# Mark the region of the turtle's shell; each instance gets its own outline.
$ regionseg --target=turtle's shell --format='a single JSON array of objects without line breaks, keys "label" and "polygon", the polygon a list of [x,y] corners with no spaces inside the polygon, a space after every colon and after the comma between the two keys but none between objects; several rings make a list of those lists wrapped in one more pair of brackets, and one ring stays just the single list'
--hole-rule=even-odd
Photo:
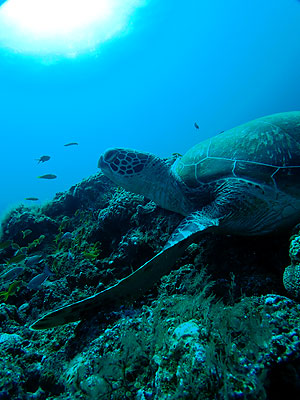
[{"label": "turtle's shell", "polygon": [[300,198],[300,111],[275,114],[260,118],[234,128],[202,142],[193,147],[179,160],[174,165],[174,170],[188,187],[196,188],[201,184],[236,177],[275,187],[284,192]]}]

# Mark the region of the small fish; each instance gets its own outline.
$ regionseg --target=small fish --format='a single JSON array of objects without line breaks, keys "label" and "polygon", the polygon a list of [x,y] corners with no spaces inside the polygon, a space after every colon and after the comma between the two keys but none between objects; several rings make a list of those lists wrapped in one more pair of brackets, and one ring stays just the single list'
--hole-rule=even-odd
[{"label": "small fish", "polygon": [[12,249],[16,250],[20,250],[22,248],[16,243],[12,243],[11,245]]},{"label": "small fish", "polygon": [[28,289],[35,290],[39,289],[44,282],[46,281],[49,276],[54,275],[49,269],[47,265],[46,265],[42,273],[41,273],[37,275],[33,278],[30,281],[27,286]]},{"label": "small fish", "polygon": [[18,254],[20,253],[25,255],[25,256],[27,255],[28,247],[27,247],[23,246],[25,247],[20,247],[17,249],[15,250],[18,250]]},{"label": "small fish", "polygon": [[34,242],[29,243],[28,248],[29,249],[35,248],[36,247],[40,245],[45,238],[45,234],[44,236],[43,234],[38,237],[40,238],[36,238],[35,240],[32,241]]},{"label": "small fish", "polygon": [[25,200],[32,201],[37,201],[40,199],[36,197],[28,197],[26,198],[25,199]]},{"label": "small fish", "polygon": [[28,229],[24,230],[26,231],[21,231],[23,236],[23,239],[32,233],[32,230]]},{"label": "small fish", "polygon": [[72,240],[73,238],[73,234],[70,232],[65,232],[60,239],[60,243],[61,242],[65,240]]},{"label": "small fish", "polygon": [[23,254],[20,253],[12,257],[8,260],[5,260],[8,265],[12,264],[16,264],[24,260],[26,256]]},{"label": "small fish", "polygon": [[69,261],[72,262],[75,260],[75,256],[74,255],[69,248],[67,259],[68,258]]},{"label": "small fish", "polygon": [[51,157],[47,155],[43,155],[45,156],[41,156],[39,159],[35,159],[39,162],[37,163],[40,163],[42,162],[43,163],[49,160]]},{"label": "small fish", "polygon": [[32,267],[34,265],[38,264],[42,259],[42,255],[32,255],[34,256],[27,257],[25,261],[25,265],[28,267]]},{"label": "small fish", "polygon": [[183,155],[177,152],[174,153],[172,153],[171,157],[172,155],[172,158],[178,159],[176,158],[181,158],[182,156]]},{"label": "small fish", "polygon": [[24,270],[24,268],[22,267],[15,267],[7,271],[0,275],[0,279],[6,282],[7,281],[13,280],[17,278]]},{"label": "small fish", "polygon": [[71,142],[63,145],[66,147],[71,146],[78,145],[78,143],[76,142]]},{"label": "small fish", "polygon": [[10,296],[14,295],[17,291],[20,285],[21,285],[21,281],[16,281],[11,283],[6,291],[1,291],[0,294],[0,299],[2,298],[1,302],[5,302],[8,298]]},{"label": "small fish", "polygon": [[194,125],[196,129],[199,129],[199,126],[195,121]]},{"label": "small fish", "polygon": [[12,245],[12,241],[11,240],[7,240],[5,241],[0,243],[0,250],[3,250],[11,246]]},{"label": "small fish", "polygon": [[58,177],[54,174],[44,174],[46,175],[38,176],[38,178],[43,179],[54,179]]}]

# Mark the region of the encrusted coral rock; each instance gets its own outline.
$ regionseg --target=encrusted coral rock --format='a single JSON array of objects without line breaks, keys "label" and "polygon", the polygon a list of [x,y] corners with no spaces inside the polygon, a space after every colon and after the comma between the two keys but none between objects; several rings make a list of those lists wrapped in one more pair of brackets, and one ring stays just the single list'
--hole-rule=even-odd
[{"label": "encrusted coral rock", "polygon": [[300,263],[300,236],[298,235],[293,235],[291,239],[289,251],[289,255],[291,259],[291,262],[294,264]]},{"label": "encrusted coral rock", "polygon": [[300,298],[300,265],[298,264],[296,265],[289,265],[285,270],[283,276],[283,283],[285,288],[290,295],[296,298]]},{"label": "encrusted coral rock", "polygon": [[300,238],[299,233],[298,235],[294,235],[291,239],[289,251],[289,255],[291,260],[291,264],[285,270],[283,276],[283,283],[285,288],[290,295],[296,298],[300,298]]},{"label": "encrusted coral rock", "polygon": [[183,339],[183,340],[189,337],[196,337],[196,339],[199,335],[200,330],[198,325],[195,321],[191,320],[181,324],[174,330],[173,335],[177,340]]}]

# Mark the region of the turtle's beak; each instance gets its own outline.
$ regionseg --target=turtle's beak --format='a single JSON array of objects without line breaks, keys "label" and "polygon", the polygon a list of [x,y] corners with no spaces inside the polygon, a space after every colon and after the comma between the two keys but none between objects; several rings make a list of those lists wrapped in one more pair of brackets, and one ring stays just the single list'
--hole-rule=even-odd
[{"label": "turtle's beak", "polygon": [[111,173],[111,171],[110,164],[106,162],[105,158],[105,154],[102,154],[99,159],[98,164],[98,168],[100,168],[103,174],[104,173],[106,175],[110,173]]},{"label": "turtle's beak", "polygon": [[102,169],[104,163],[104,159],[103,155],[101,155],[98,162],[98,168]]},{"label": "turtle's beak", "polygon": [[101,155],[98,162],[98,167],[102,169],[113,163],[116,157],[119,153],[117,150],[112,148],[105,151],[104,154]]}]

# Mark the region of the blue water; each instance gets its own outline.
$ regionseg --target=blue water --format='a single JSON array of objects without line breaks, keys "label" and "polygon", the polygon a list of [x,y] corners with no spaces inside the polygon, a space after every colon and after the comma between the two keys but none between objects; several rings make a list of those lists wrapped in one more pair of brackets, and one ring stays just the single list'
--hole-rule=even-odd
[{"label": "blue water", "polygon": [[[0,47],[0,126],[1,138],[0,157],[1,179],[0,214],[21,203],[26,204],[25,197],[37,197],[42,201],[51,200],[56,192],[66,190],[84,178],[96,173],[98,157],[108,147],[130,147],[155,153],[161,156],[168,156],[174,152],[184,153],[188,148],[200,141],[219,132],[260,116],[283,111],[300,110],[300,3],[296,0],[190,0],[186,2],[175,0],[148,0],[146,6],[136,9],[130,20],[130,32],[103,43],[95,52],[73,58],[62,58],[48,64],[37,56],[16,53]],[[43,180],[36,177],[48,173],[57,174],[57,180]],[[39,165],[35,159],[43,155],[51,155],[50,161]],[[80,145],[72,147],[63,147],[65,143],[76,141]],[[194,122],[198,124],[200,129],[195,129]]]}]

